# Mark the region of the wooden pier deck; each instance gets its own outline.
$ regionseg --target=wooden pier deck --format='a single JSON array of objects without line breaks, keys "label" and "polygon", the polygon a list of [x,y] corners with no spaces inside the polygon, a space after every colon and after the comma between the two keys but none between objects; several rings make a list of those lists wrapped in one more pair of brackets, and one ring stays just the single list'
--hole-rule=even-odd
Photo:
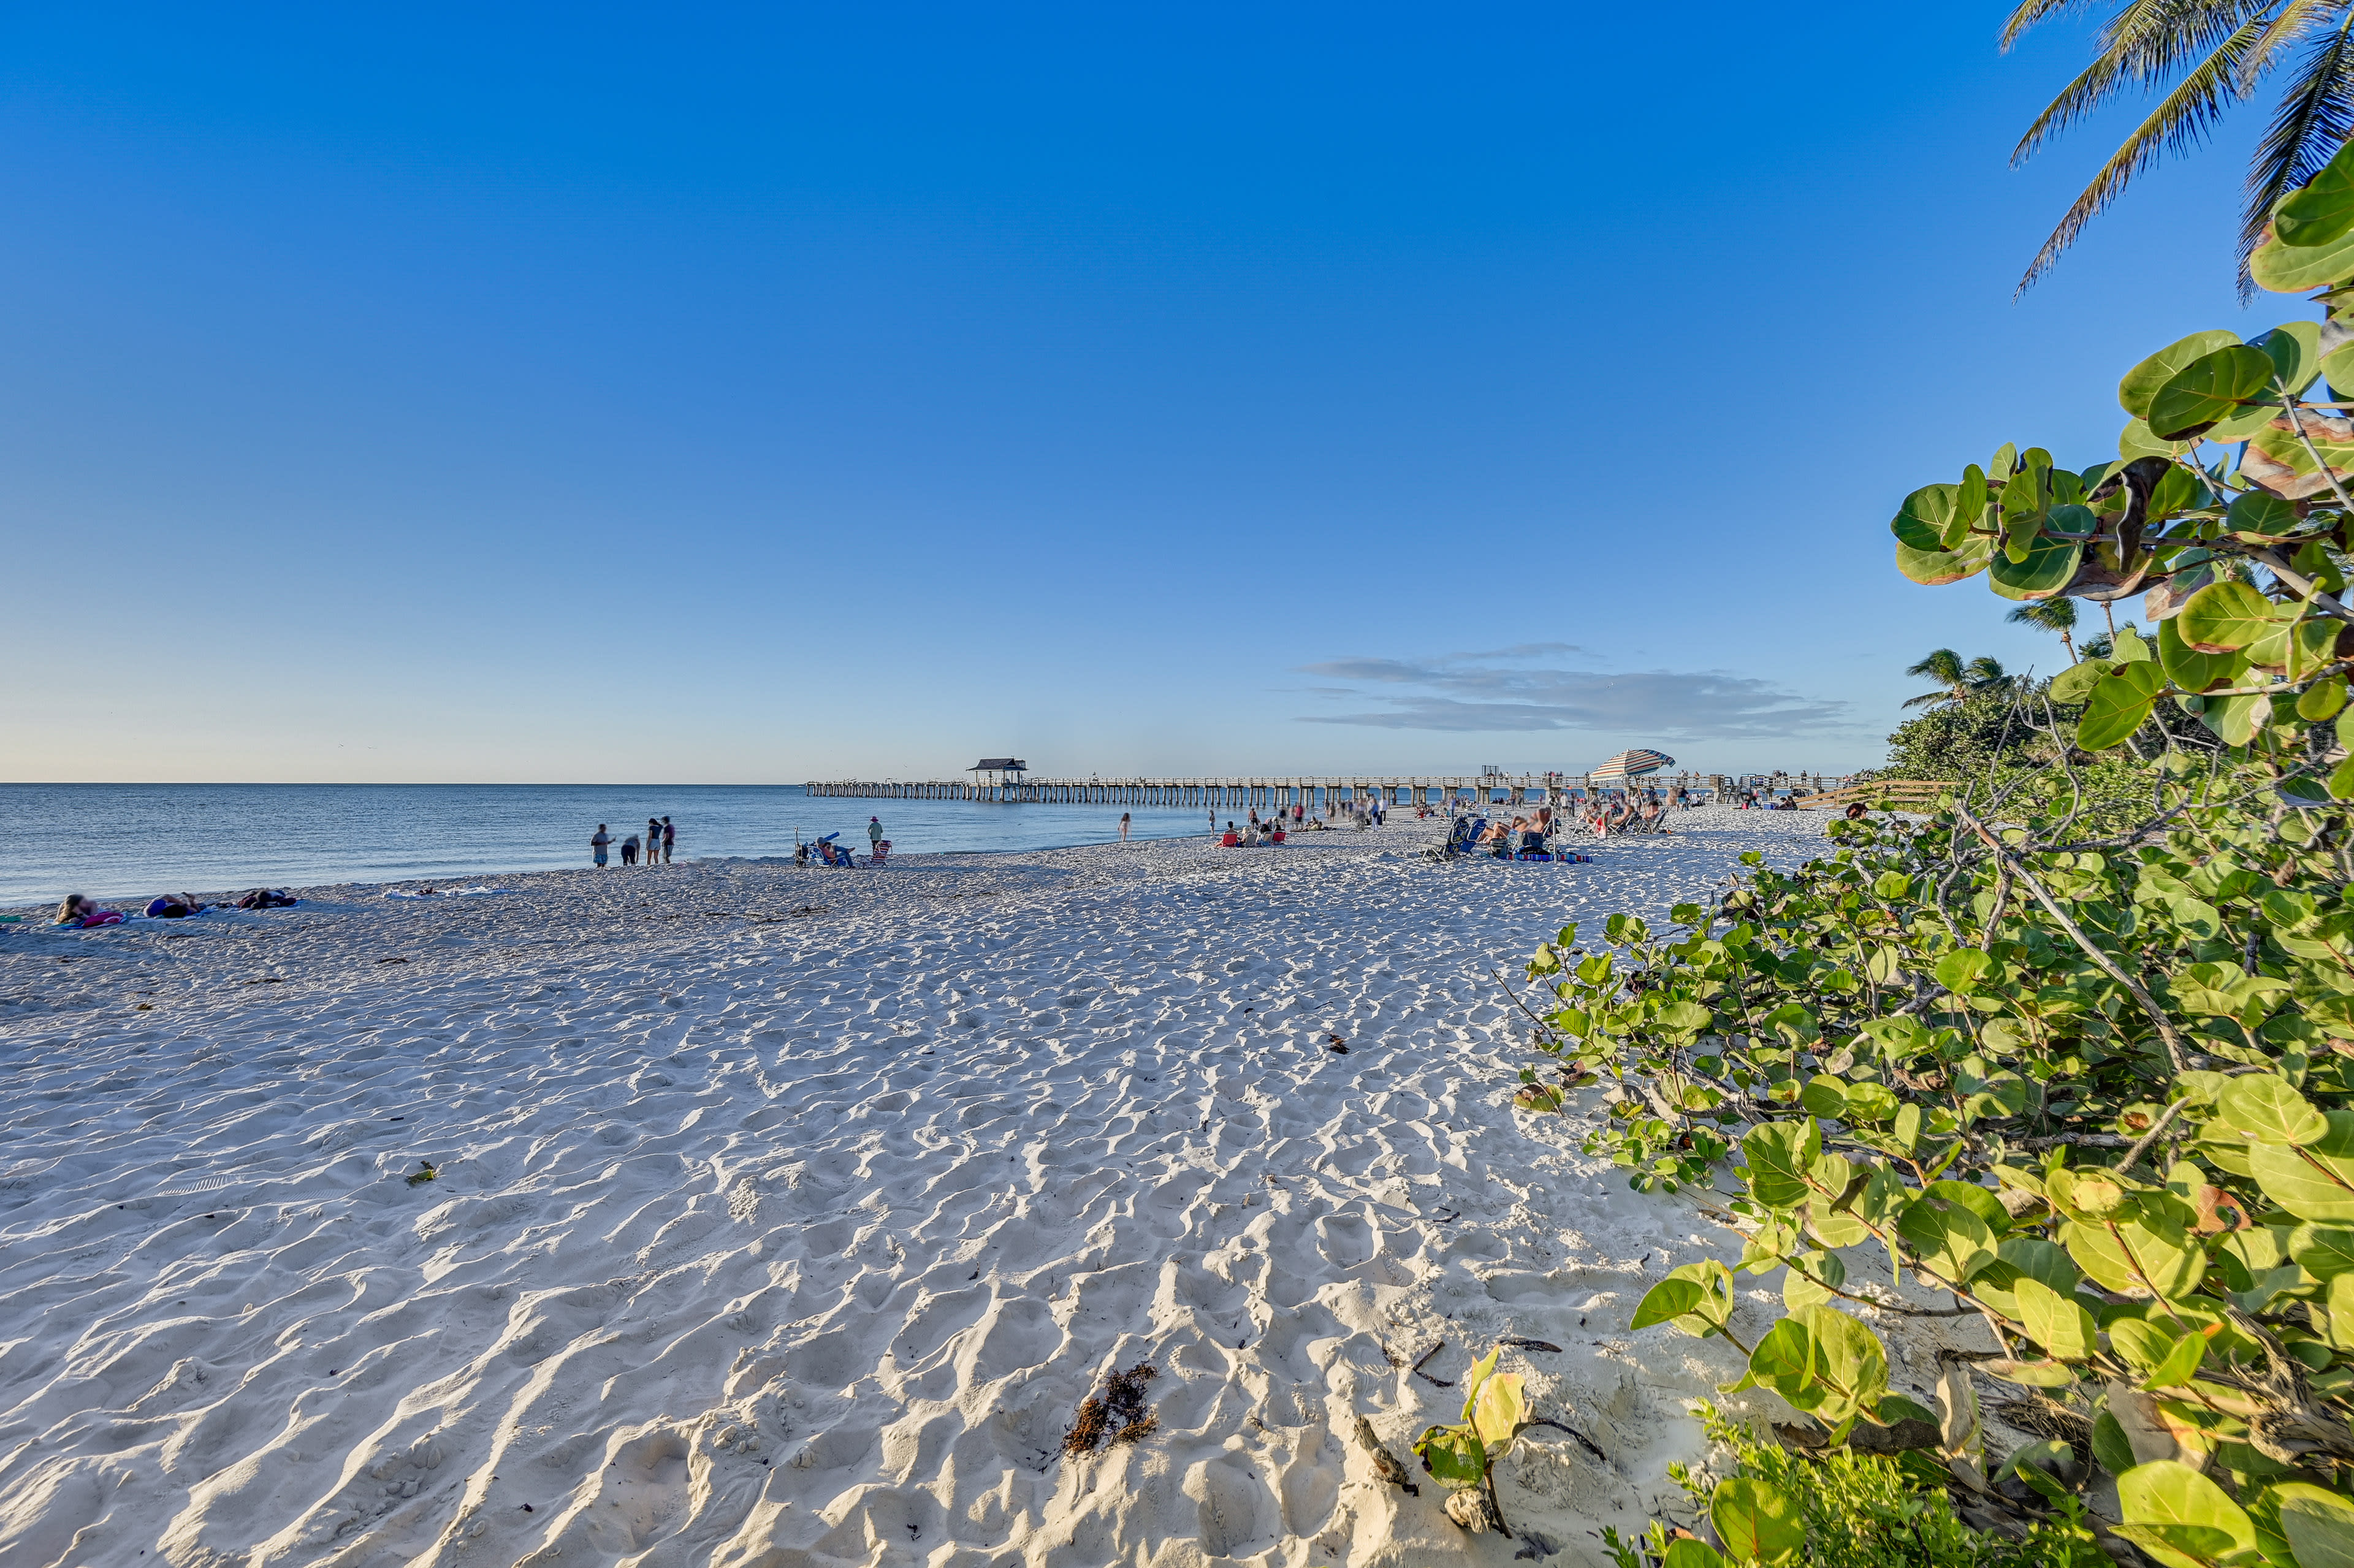
[{"label": "wooden pier deck", "polygon": [[[1378,797],[1387,807],[1446,806],[1458,803],[1500,806],[1551,804],[1560,809],[1577,798],[1626,789],[1628,781],[1615,779],[1596,785],[1585,774],[1404,777],[1342,776],[1276,778],[1088,779],[811,781],[803,786],[811,797],[956,800],[1005,803],[1114,805],[1215,810],[1271,810],[1298,804],[1317,814],[1329,815]],[[1661,773],[1633,779],[1633,787],[1670,794],[1681,787],[1697,798],[1718,799],[1748,789],[1815,792],[1844,783],[1843,776],[1815,773],[1744,775]]]}]

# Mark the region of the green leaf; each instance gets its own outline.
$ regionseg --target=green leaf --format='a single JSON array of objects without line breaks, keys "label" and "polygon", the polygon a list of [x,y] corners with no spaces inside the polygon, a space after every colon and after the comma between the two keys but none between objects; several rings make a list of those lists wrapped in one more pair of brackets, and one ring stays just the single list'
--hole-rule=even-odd
[{"label": "green leaf", "polygon": [[1925,586],[1942,586],[1966,579],[1987,568],[1992,556],[1992,540],[1983,535],[1975,535],[1952,551],[1923,551],[1899,542],[1896,547],[1896,563],[1900,571],[1909,579]]},{"label": "green leaf", "polygon": [[2039,1280],[2023,1277],[2012,1287],[2021,1322],[2028,1335],[2052,1357],[2067,1362],[2089,1359],[2095,1345],[2096,1326],[2090,1313],[2071,1296],[2064,1297]]},{"label": "green leaf", "polygon": [[2213,686],[2231,683],[2245,668],[2245,661],[2236,654],[2213,655],[2198,652],[2183,638],[2177,625],[2179,615],[2161,621],[2158,630],[2158,663],[2166,674],[2182,692],[2200,693]]},{"label": "green leaf", "polygon": [[1812,1337],[1805,1322],[1796,1315],[1778,1319],[1759,1340],[1749,1360],[1749,1373],[1757,1383],[1772,1388],[1799,1408],[1809,1409],[1820,1402],[1821,1394],[1812,1390],[1815,1349]]},{"label": "green leaf", "polygon": [[1714,1020],[1710,1009],[1688,1001],[1677,1001],[1662,1008],[1653,1020],[1654,1025],[1666,1032],[1688,1036],[1707,1028]]},{"label": "green leaf", "polygon": [[1476,1403],[1482,1386],[1493,1372],[1502,1347],[1492,1348],[1486,1356],[1476,1361],[1464,1377],[1465,1402],[1460,1418],[1467,1423],[1471,1421]]},{"label": "green leaf", "polygon": [[1660,1561],[1659,1568],[1732,1568],[1725,1559],[1712,1548],[1694,1537],[1685,1536],[1670,1542],[1665,1554]]},{"label": "green leaf", "polygon": [[2299,397],[2313,382],[2320,372],[2320,323],[2308,320],[2284,323],[2251,341],[2251,345],[2264,353],[2274,365],[2274,379],[2270,390],[2277,397]]},{"label": "green leaf", "polygon": [[2330,1135],[2329,1120],[2285,1079],[2271,1074],[2253,1074],[2231,1078],[2216,1097],[2217,1118],[2249,1139],[2267,1144],[2303,1145],[2320,1142]]},{"label": "green leaf", "polygon": [[2230,747],[2245,747],[2271,720],[2272,698],[2262,693],[2208,698],[2200,714],[2201,722]]},{"label": "green leaf", "polygon": [[2301,522],[2293,503],[2260,491],[2248,491],[2236,497],[2228,508],[2224,521],[2226,528],[2252,540],[2262,541],[2274,539],[2292,533]]},{"label": "green leaf", "polygon": [[1412,1446],[1426,1472],[1447,1486],[1457,1488],[1475,1487],[1484,1478],[1487,1468],[1485,1449],[1475,1434],[1463,1425],[1428,1427]]},{"label": "green leaf", "polygon": [[2128,1439],[2114,1415],[2104,1410],[2094,1420],[2091,1441],[2094,1460],[2114,1477],[2134,1467],[2137,1461]]},{"label": "green leaf", "polygon": [[1972,1279],[1972,1291],[2005,1316],[2020,1318],[2014,1292],[2020,1278],[2034,1278],[2064,1298],[2072,1297],[2082,1275],[2062,1246],[2043,1238],[2013,1236],[2001,1239],[1997,1249],[1997,1264]]},{"label": "green leaf", "polygon": [[2354,231],[2354,164],[2336,156],[2313,175],[2306,185],[2283,199],[2272,211],[2272,236],[2284,246],[2305,249],[2327,246]]},{"label": "green leaf", "polygon": [[2009,1359],[1997,1359],[1978,1363],[1979,1369],[1993,1376],[2027,1386],[2048,1387],[2068,1386],[2077,1381],[2075,1373],[2063,1362],[2053,1360],[2022,1361]]},{"label": "green leaf", "polygon": [[2326,1112],[2330,1132],[2325,1139],[2302,1146],[2251,1144],[2246,1148],[2250,1171],[2268,1199],[2302,1220],[2325,1224],[2354,1222],[2354,1111]]},{"label": "green leaf", "polygon": [[2085,701],[2093,685],[2102,674],[2115,667],[2115,662],[2107,658],[2087,658],[2062,672],[2052,680],[2047,693],[2053,702],[2062,704],[2077,704]]},{"label": "green leaf", "polygon": [[2340,1494],[2309,1483],[2291,1481],[2272,1489],[2281,1525],[2299,1568],[2354,1568],[2354,1501]]},{"label": "green leaf", "polygon": [[1805,1323],[1813,1340],[1815,1381],[1829,1387],[1833,1396],[1815,1408],[1833,1423],[1874,1412],[1888,1391],[1888,1367],[1884,1349],[1869,1329],[1853,1318],[1828,1305],[1819,1304],[1801,1308],[1793,1315]]},{"label": "green leaf", "polygon": [[1898,1232],[1912,1245],[1922,1265],[1949,1283],[1961,1284],[1997,1260],[1995,1235],[1989,1226],[1971,1209],[1945,1198],[1926,1195],[1909,1205],[1896,1224]]},{"label": "green leaf", "polygon": [[2253,1520],[2212,1481],[2192,1467],[2175,1460],[2160,1460],[2131,1467],[2117,1477],[2118,1503],[2125,1523],[2120,1532],[2172,1568],[2207,1568],[2219,1557],[2256,1547]]},{"label": "green leaf", "polygon": [[2167,1354],[2147,1374],[2146,1386],[2154,1389],[2167,1389],[2187,1386],[2195,1375],[2203,1360],[2208,1341],[2203,1334],[2193,1331],[2183,1334],[2173,1341]]},{"label": "green leaf", "polygon": [[1933,971],[1939,983],[1950,991],[1966,993],[1975,990],[1978,979],[1987,971],[1991,961],[1985,952],[1970,948],[1962,948],[1946,954],[1937,961]]},{"label": "green leaf", "polygon": [[1522,1391],[1522,1379],[1519,1374],[1500,1373],[1490,1377],[1481,1384],[1469,1420],[1476,1436],[1487,1446],[1491,1457],[1500,1456],[1529,1421],[1529,1413]]},{"label": "green leaf", "polygon": [[2137,418],[2147,420],[2154,396],[2181,367],[2207,355],[2239,343],[2237,335],[2225,330],[2213,329],[2190,334],[2147,357],[2126,374],[2119,384],[2118,399],[2125,410]]},{"label": "green leaf", "polygon": [[2073,1261],[2097,1283],[2110,1290],[2138,1298],[2154,1294],[2172,1299],[2194,1287],[2203,1270],[2204,1254],[2198,1246],[2158,1233],[2136,1219],[2112,1216],[2103,1219],[2067,1222],[2061,1228],[2061,1240]]},{"label": "green leaf", "polygon": [[2117,633],[2114,641],[2113,657],[2119,662],[2154,661],[2157,656],[2153,644],[2129,626]]},{"label": "green leaf", "polygon": [[2268,238],[2250,257],[2250,275],[2259,286],[2271,291],[2303,293],[2354,276],[2354,236],[2342,237],[2329,244],[2304,247],[2288,245],[2275,235]]},{"label": "green leaf", "polygon": [[1804,1175],[1820,1151],[1820,1133],[1810,1118],[1801,1123],[1770,1122],[1755,1127],[1741,1141],[1746,1164],[1744,1173],[1752,1198],[1770,1208],[1789,1209],[1806,1201],[1811,1191]]},{"label": "green leaf", "polygon": [[1806,1531],[1802,1512],[1794,1500],[1766,1480],[1747,1476],[1737,1476],[1720,1482],[1710,1502],[1710,1521],[1734,1561],[1775,1563],[1795,1554],[1805,1543]]},{"label": "green leaf", "polygon": [[2272,601],[2250,585],[2234,579],[2214,582],[2193,594],[2172,621],[2185,642],[2197,652],[2212,654],[2228,653],[2246,647],[2273,630],[2275,607]]},{"label": "green leaf", "polygon": [[2343,479],[2354,467],[2354,444],[2331,440],[2317,420],[2307,418],[2305,440],[2293,430],[2268,427],[2252,436],[2241,466],[2241,476],[2292,499],[2317,494],[2330,487],[2305,446],[2308,440],[2330,471]]},{"label": "green leaf", "polygon": [[2336,716],[2347,705],[2347,685],[2343,677],[2332,676],[2314,684],[2298,698],[2296,707],[2297,716],[2309,722],[2325,722]]},{"label": "green leaf", "polygon": [[2085,701],[2085,711],[2078,724],[2078,742],[2084,749],[2097,751],[2121,745],[2146,721],[2167,681],[2163,673],[2151,662],[2123,662],[2095,681]]},{"label": "green leaf", "polygon": [[2003,555],[1991,559],[1988,586],[1998,596],[2019,601],[2034,601],[2054,597],[2073,579],[2081,565],[2084,547],[2081,543],[2038,536],[2029,543],[2020,559]]},{"label": "green leaf", "polygon": [[1958,487],[1949,483],[1927,485],[1908,494],[1891,524],[1891,531],[1900,543],[1921,552],[1936,552],[1948,548],[1947,532],[1955,518]]},{"label": "green leaf", "polygon": [[2152,398],[2147,416],[2153,434],[2160,440],[2182,440],[2207,432],[2219,423],[2243,412],[2246,404],[2266,397],[2276,370],[2272,360],[2259,349],[2240,345],[2217,349],[2189,363],[2168,378]]},{"label": "green leaf", "polygon": [[1802,1107],[1816,1117],[1827,1118],[1839,1118],[1844,1116],[1846,1109],[1845,1086],[1840,1080],[1829,1075],[1819,1075],[1808,1083],[1800,1092],[1799,1102]]}]

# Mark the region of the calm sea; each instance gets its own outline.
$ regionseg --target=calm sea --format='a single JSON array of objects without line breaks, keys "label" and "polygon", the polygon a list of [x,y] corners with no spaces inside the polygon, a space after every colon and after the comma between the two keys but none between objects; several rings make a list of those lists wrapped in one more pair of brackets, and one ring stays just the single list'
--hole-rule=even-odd
[{"label": "calm sea", "polygon": [[[602,821],[616,840],[652,816],[668,815],[678,827],[677,857],[790,855],[796,839],[836,832],[864,853],[866,818],[879,814],[896,853],[1024,850],[1113,841],[1123,807],[809,799],[800,786],[183,785],[0,784],[0,812],[8,825],[0,856],[0,906],[54,901],[69,891],[118,899],[160,893],[469,876],[588,864],[588,838]],[[1131,809],[1134,837],[1173,837],[1204,832],[1206,811]]]}]

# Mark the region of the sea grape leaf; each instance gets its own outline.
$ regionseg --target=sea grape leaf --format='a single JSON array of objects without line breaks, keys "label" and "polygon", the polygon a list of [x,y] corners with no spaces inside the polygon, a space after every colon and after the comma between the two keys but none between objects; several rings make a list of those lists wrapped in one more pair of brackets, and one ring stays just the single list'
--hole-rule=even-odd
[{"label": "sea grape leaf", "polygon": [[2245,747],[2270,721],[2273,699],[2267,694],[2260,693],[2209,697],[2199,714],[2202,723],[2230,747]]},{"label": "sea grape leaf", "polygon": [[2173,374],[2152,397],[2147,416],[2154,435],[2162,440],[2180,440],[2208,432],[2219,423],[2242,412],[2249,402],[2265,398],[2276,370],[2270,357],[2256,348],[2239,345],[2220,348],[2193,360]]},{"label": "sea grape leaf", "polygon": [[1413,1447],[1427,1473],[1452,1489],[1479,1485],[1487,1469],[1485,1450],[1475,1434],[1463,1425],[1431,1426],[1414,1441]]},{"label": "sea grape leaf", "polygon": [[1888,1372],[1886,1354],[1876,1336],[1860,1321],[1828,1305],[1817,1304],[1799,1309],[1793,1315],[1805,1323],[1813,1340],[1815,1380],[1828,1387],[1832,1396],[1816,1408],[1833,1423],[1875,1411],[1887,1390]]},{"label": "sea grape leaf", "polygon": [[1770,1208],[1787,1209],[1805,1202],[1811,1192],[1804,1175],[1820,1151],[1820,1133],[1811,1118],[1802,1123],[1769,1122],[1756,1126],[1741,1141],[1746,1164],[1744,1172],[1752,1198]]},{"label": "sea grape leaf", "polygon": [[1944,1198],[1925,1195],[1907,1207],[1897,1222],[1897,1231],[1912,1245],[1922,1265],[1954,1285],[1967,1282],[1972,1275],[1996,1261],[1995,1237],[1989,1226],[1968,1208]]},{"label": "sea grape leaf", "polygon": [[2271,213],[2272,236],[2285,246],[2304,249],[2327,246],[2354,231],[2354,163],[2342,156],[2334,156],[2302,186],[2280,201]]},{"label": "sea grape leaf", "polygon": [[2178,1297],[2196,1286],[2205,1256],[2198,1246],[2159,1234],[2134,1218],[2111,1216],[2100,1219],[2067,1222],[2061,1228],[2061,1239],[2073,1260],[2101,1287],[2131,1297]]},{"label": "sea grape leaf", "polygon": [[2291,1481],[2278,1485],[2272,1491],[2282,1530],[2300,1568],[2354,1568],[2354,1500],[2310,1483]]},{"label": "sea grape leaf", "polygon": [[1982,535],[1974,535],[1954,550],[1923,551],[1899,542],[1896,547],[1896,561],[1899,570],[1911,580],[1927,586],[1941,586],[1967,579],[1988,567],[1993,553],[1993,540]]},{"label": "sea grape leaf", "polygon": [[2250,585],[2234,579],[2212,583],[2191,595],[2172,622],[2185,641],[2200,653],[2225,654],[2251,645],[2273,629],[2275,608],[2272,600]]},{"label": "sea grape leaf", "polygon": [[2125,411],[2146,421],[2153,397],[2181,367],[2204,355],[2240,342],[2236,334],[2218,328],[2192,334],[2148,356],[2126,372],[2119,384],[2118,399]]},{"label": "sea grape leaf", "polygon": [[2258,491],[2248,491],[2236,497],[2228,507],[2224,521],[2226,528],[2253,540],[2270,540],[2294,532],[2301,521],[2292,502]]},{"label": "sea grape leaf", "polygon": [[2344,236],[2325,245],[2292,246],[2270,232],[2249,259],[2250,276],[2262,289],[2281,292],[2305,292],[2354,276],[2354,235]]},{"label": "sea grape leaf", "polygon": [[2271,390],[2276,397],[2295,397],[2302,394],[2319,374],[2320,359],[2319,346],[2320,323],[2308,320],[2285,323],[2252,340],[2251,345],[2264,353],[2274,365],[2274,374]]},{"label": "sea grape leaf", "polygon": [[1462,1379],[1465,1394],[1461,1419],[1468,1423],[1472,1419],[1474,1407],[1481,1387],[1493,1372],[1502,1347],[1493,1347],[1486,1356],[1476,1361]]},{"label": "sea grape leaf", "polygon": [[2230,1078],[2215,1098],[2217,1119],[2252,1139],[2267,1144],[2303,1145],[2320,1142],[2329,1136],[2330,1121],[2285,1079],[2273,1074],[2253,1074]]},{"label": "sea grape leaf", "polygon": [[2256,1547],[2255,1529],[2247,1513],[2200,1471],[2178,1460],[2163,1459],[2131,1467],[2117,1477],[2118,1503],[2125,1522],[2117,1531],[2171,1568],[2210,1568],[2216,1558]]},{"label": "sea grape leaf", "polygon": [[2177,626],[2179,614],[2160,622],[2158,632],[2158,664],[2178,687],[2187,693],[2200,693],[2217,685],[2229,683],[2245,670],[2245,661],[2236,653],[2211,654],[2198,652],[2183,638]]},{"label": "sea grape leaf", "polygon": [[1500,1456],[1529,1421],[1529,1412],[1522,1390],[1522,1378],[1517,1373],[1498,1373],[1487,1379],[1480,1387],[1469,1421],[1476,1435],[1488,1447],[1490,1457]]},{"label": "sea grape leaf", "polygon": [[2097,1328],[2090,1313],[2074,1298],[2073,1292],[2064,1297],[2038,1279],[2021,1277],[2013,1287],[2013,1294],[2025,1331],[2054,1359],[2070,1361],[2085,1360],[2093,1353]]},{"label": "sea grape leaf", "polygon": [[1998,556],[1990,561],[1989,586],[1998,596],[2020,601],[2034,601],[2054,597],[2074,578],[2082,563],[2084,546],[2079,542],[2038,536],[2030,541],[2021,556]]},{"label": "sea grape leaf", "polygon": [[2085,711],[2078,724],[2078,743],[2087,750],[2103,750],[2122,744],[2146,721],[2167,679],[2157,664],[2143,661],[2120,663],[2093,683],[2085,702]]},{"label": "sea grape leaf", "polygon": [[1891,524],[1891,531],[1901,543],[1919,551],[1935,552],[1948,548],[1947,531],[1955,517],[1957,486],[1948,483],[1927,485],[1908,494]]}]

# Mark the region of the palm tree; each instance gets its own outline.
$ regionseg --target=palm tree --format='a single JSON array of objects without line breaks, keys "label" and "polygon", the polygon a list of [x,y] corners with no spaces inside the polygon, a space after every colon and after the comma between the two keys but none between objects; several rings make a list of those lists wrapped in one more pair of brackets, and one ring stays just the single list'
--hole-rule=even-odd
[{"label": "palm tree", "polygon": [[1999,661],[1989,656],[1980,656],[1971,660],[1966,670],[1966,681],[1968,692],[1973,694],[2004,688],[2013,683],[2013,677],[2009,676]]},{"label": "palm tree", "polygon": [[1999,662],[1988,656],[1980,656],[1965,662],[1953,649],[1937,649],[1906,670],[1904,673],[1940,682],[1941,689],[1920,694],[1906,700],[1903,706],[1957,705],[1971,695],[2008,685],[2012,680]]},{"label": "palm tree", "polygon": [[[2070,126],[2128,90],[2165,94],[2108,160],[2064,216],[2020,281],[2022,291],[2042,275],[2090,222],[2166,154],[2183,154],[2200,144],[2234,104],[2256,97],[2267,76],[2283,69],[2270,125],[2252,156],[2244,188],[2238,253],[2243,300],[2253,296],[2247,259],[2260,241],[2274,205],[2314,175],[2354,131],[2354,0],[2124,0],[2099,30],[2097,55],[2027,130],[2012,156],[2016,166]],[[1999,34],[2005,50],[2034,26],[2083,8],[2083,0],[2021,0]]]},{"label": "palm tree", "polygon": [[1968,670],[1956,652],[1947,648],[1934,651],[1917,663],[1906,669],[1904,673],[1939,682],[1942,689],[1922,694],[1906,700],[1903,706],[1957,704],[1968,694]]},{"label": "palm tree", "polygon": [[2060,636],[2073,662],[2079,658],[2072,634],[2079,620],[2076,601],[2063,596],[2047,599],[2021,603],[2006,617],[2009,623],[2023,624],[2055,632]]}]

